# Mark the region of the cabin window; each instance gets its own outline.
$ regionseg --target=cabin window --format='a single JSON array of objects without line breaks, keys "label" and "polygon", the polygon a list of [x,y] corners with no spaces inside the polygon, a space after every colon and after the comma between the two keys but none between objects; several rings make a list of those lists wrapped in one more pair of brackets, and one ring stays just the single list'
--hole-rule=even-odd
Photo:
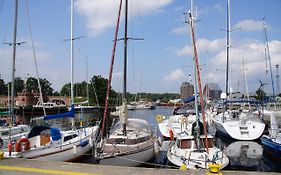
[{"label": "cabin window", "polygon": [[191,147],[191,140],[181,140],[180,143],[180,148],[183,149],[190,149]]},{"label": "cabin window", "polygon": [[65,142],[74,138],[78,136],[77,134],[72,134],[74,135],[65,136],[64,138],[64,142]]}]

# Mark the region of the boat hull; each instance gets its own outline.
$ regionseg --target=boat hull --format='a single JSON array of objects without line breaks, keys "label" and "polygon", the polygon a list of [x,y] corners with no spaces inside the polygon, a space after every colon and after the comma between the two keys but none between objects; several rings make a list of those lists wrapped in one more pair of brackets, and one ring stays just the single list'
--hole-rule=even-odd
[{"label": "boat hull", "polygon": [[265,126],[265,124],[257,121],[247,121],[245,125],[240,125],[240,123],[238,120],[221,122],[214,120],[214,124],[217,132],[221,133],[222,135],[226,136],[235,140],[255,140],[259,138],[260,138],[263,133]]},{"label": "boat hull", "polygon": [[269,151],[275,155],[276,156],[280,157],[281,155],[281,144],[273,141],[273,140],[268,137],[264,136],[261,138],[261,142],[265,150]]},{"label": "boat hull", "polygon": [[115,154],[117,155],[102,157],[102,158],[98,160],[99,164],[107,165],[126,166],[138,166],[150,160],[154,157],[155,157],[155,152],[154,147],[150,147],[145,150],[141,150],[137,152],[133,153]]}]

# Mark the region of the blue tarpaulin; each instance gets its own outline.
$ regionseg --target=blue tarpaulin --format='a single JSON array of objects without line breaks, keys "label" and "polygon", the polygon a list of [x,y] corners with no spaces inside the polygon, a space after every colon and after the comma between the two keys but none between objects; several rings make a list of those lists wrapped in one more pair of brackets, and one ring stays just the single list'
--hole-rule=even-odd
[{"label": "blue tarpaulin", "polygon": [[72,109],[68,112],[59,114],[49,115],[45,116],[43,120],[49,120],[53,119],[62,118],[74,117],[75,113],[74,105],[72,103],[71,108]]},{"label": "blue tarpaulin", "polygon": [[188,97],[182,101],[185,103],[189,103],[195,101],[195,96],[190,96]]}]

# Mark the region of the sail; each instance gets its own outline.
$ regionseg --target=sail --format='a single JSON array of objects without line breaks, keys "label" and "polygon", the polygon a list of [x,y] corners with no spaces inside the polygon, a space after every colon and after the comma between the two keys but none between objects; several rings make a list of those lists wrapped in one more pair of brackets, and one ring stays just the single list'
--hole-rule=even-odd
[{"label": "sail", "polygon": [[49,115],[45,116],[43,120],[48,120],[60,118],[65,118],[72,117],[73,119],[75,112],[74,106],[72,103],[71,108],[72,109],[68,112],[59,114],[52,115]]}]

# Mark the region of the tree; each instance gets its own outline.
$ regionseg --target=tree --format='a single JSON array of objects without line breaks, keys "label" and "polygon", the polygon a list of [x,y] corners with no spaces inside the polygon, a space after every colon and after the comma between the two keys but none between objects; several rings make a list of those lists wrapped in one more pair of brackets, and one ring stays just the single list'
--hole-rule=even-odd
[{"label": "tree", "polygon": [[[16,96],[17,92],[18,93],[23,91],[24,87],[24,82],[20,77],[16,77],[14,80],[14,88],[15,92],[14,90]],[[10,82],[10,87],[12,87],[11,84]]]},{"label": "tree", "polygon": [[64,85],[61,90],[60,93],[62,96],[70,96],[71,90],[71,85],[72,84],[68,83]]},{"label": "tree", "polygon": [[[39,92],[38,83],[38,82],[37,78],[31,77],[29,77],[26,82],[26,90],[27,92],[31,92],[36,91],[34,92]],[[40,83],[41,87],[42,93],[48,95],[52,95],[54,90],[53,89],[51,86],[51,83],[45,78],[43,79],[39,78]]]},{"label": "tree", "polygon": [[7,86],[2,78],[0,76],[0,95],[7,95]]},{"label": "tree", "polygon": [[261,88],[258,88],[257,92],[256,90],[256,94],[257,94],[255,98],[260,101],[263,101],[266,95],[266,94]]},{"label": "tree", "polygon": [[[100,105],[103,106],[105,103],[107,87],[107,84],[108,80],[104,78],[100,75],[96,76],[93,76],[90,81],[89,92],[89,96],[91,97],[95,97],[95,93],[96,91],[97,98]],[[109,104],[113,104],[116,97],[116,92],[110,88],[110,95]]]}]

